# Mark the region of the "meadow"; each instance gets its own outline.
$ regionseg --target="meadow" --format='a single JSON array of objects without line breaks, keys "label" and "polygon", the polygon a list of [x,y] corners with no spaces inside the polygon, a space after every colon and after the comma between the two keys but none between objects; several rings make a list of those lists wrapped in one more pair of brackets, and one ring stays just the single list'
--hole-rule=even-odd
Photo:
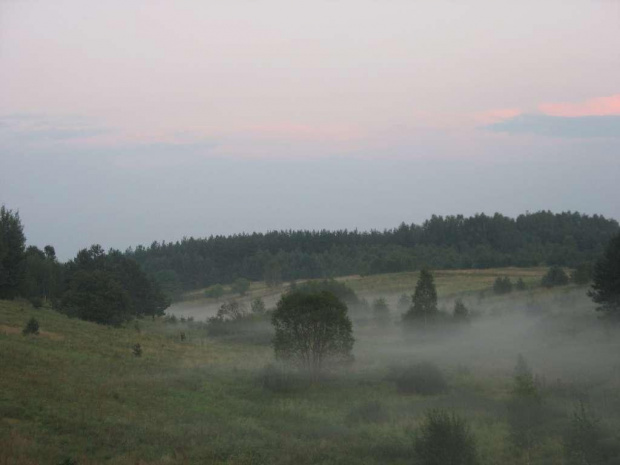
[{"label": "meadow", "polygon": [[[268,337],[219,337],[209,335],[201,323],[220,302],[197,293],[168,311],[183,319],[146,318],[117,329],[65,317],[49,309],[34,309],[25,301],[0,301],[0,464],[166,464],[203,463],[226,464],[413,464],[413,439],[425,411],[437,407],[453,409],[466,418],[476,439],[481,464],[522,464],[525,459],[511,447],[506,411],[513,385],[513,370],[519,353],[531,364],[544,399],[545,418],[529,463],[565,465],[564,439],[577,404],[586,402],[615,441],[620,430],[620,333],[598,319],[584,287],[568,286],[548,290],[537,286],[544,268],[435,272],[441,308],[449,313],[456,298],[461,298],[472,311],[471,324],[411,337],[403,333],[396,304],[400,294],[414,291],[416,273],[342,278],[363,298],[386,297],[392,308],[392,321],[387,327],[376,327],[369,313],[351,308],[356,343],[352,365],[329,372],[319,384],[281,370],[274,361]],[[431,362],[444,373],[448,389],[433,395],[405,394],[394,381],[394,371],[417,362]],[[523,278],[529,289],[500,296],[491,291],[495,277]],[[281,291],[254,282],[244,301],[260,296],[271,307]],[[20,331],[33,315],[42,328],[39,336],[23,336]],[[134,344],[140,344],[142,356],[135,356]],[[257,331],[268,332],[268,325]]]}]

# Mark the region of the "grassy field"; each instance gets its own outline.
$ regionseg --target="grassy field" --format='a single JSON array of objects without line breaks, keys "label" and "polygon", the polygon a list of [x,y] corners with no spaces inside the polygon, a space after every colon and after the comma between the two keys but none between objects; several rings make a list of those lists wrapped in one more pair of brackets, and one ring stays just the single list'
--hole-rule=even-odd
[{"label": "grassy field", "polygon": [[[502,268],[479,270],[439,270],[434,272],[436,286],[440,297],[446,299],[456,296],[467,296],[486,291],[490,296],[494,281],[498,277],[509,276],[515,283],[520,277],[529,287],[537,287],[548,268],[537,267],[535,268]],[[202,319],[215,314],[222,301],[233,297],[248,306],[252,299],[259,297],[263,299],[268,307],[275,305],[286,286],[270,288],[263,282],[253,282],[246,296],[234,296],[227,287],[227,294],[220,299],[206,298],[204,294],[205,289],[190,292],[184,295],[184,301],[175,303],[171,309],[171,313]],[[362,276],[356,275],[337,278],[338,281],[343,281],[355,291],[360,297],[371,300],[377,297],[384,297],[391,301],[395,302],[402,293],[412,294],[420,272],[404,272],[376,275]]]},{"label": "grassy field", "polygon": [[[517,349],[505,345],[494,360],[483,357],[495,348],[480,345],[481,352],[464,352],[496,327],[473,323],[469,332],[431,342],[404,342],[396,320],[392,329],[378,331],[363,319],[355,323],[356,362],[348,369],[333,373],[320,384],[298,386],[285,393],[266,388],[263,367],[272,361],[272,351],[268,344],[206,336],[202,326],[145,320],[115,329],[68,318],[49,309],[33,309],[28,303],[0,301],[0,464],[180,464],[199,463],[244,464],[411,464],[413,437],[424,412],[432,407],[454,408],[468,419],[476,438],[482,464],[519,464],[525,462],[510,448],[505,411]],[[590,346],[591,332],[575,330],[567,344],[546,336],[559,334],[555,329],[533,342],[533,329],[526,327],[513,337],[526,339],[520,346],[538,368],[535,347],[564,358],[566,346],[579,358],[579,340],[597,357],[606,377],[584,384],[561,380],[546,383],[546,402],[551,412],[547,430],[536,447],[533,464],[565,464],[561,438],[576,398],[566,386],[588,390],[606,416],[606,424],[620,428],[620,366],[598,356],[611,348],[618,353],[617,337]],[[494,325],[502,308],[505,315],[533,300],[553,308],[541,322],[554,325],[564,306],[577,315],[584,304],[583,289],[569,287],[558,291],[536,290],[508,297],[484,298],[479,304]],[[434,396],[403,395],[388,377],[391,365],[430,358],[445,372],[450,390]],[[489,287],[496,275],[522,276],[534,283],[542,272],[536,269],[436,273],[441,294],[476,293]],[[415,274],[346,278],[353,288],[369,293],[400,293],[413,287]],[[21,329],[32,315],[40,322],[41,335],[23,337]],[[357,414],[371,403],[379,403],[384,415],[379,419]],[[590,305],[576,321],[596,321]],[[138,342],[143,350],[142,357],[135,357],[131,348]],[[456,339],[465,345],[454,346]]]}]

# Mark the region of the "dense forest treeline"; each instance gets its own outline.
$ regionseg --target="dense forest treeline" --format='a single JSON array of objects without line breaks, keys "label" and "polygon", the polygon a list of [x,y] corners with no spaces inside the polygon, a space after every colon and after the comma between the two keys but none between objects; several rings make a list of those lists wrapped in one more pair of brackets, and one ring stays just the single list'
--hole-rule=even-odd
[{"label": "dense forest treeline", "polygon": [[607,242],[619,229],[618,221],[598,215],[587,215],[574,212],[552,213],[547,210],[511,218],[497,213],[492,216],[481,214],[470,216],[434,216],[420,225],[404,223],[391,230],[362,232],[357,230],[281,231],[200,238],[186,238],[178,242],[153,242],[149,247],[139,246],[125,253],[133,258],[170,293],[204,287],[217,283],[229,283],[240,277],[274,283],[296,279],[330,277],[354,274],[373,274],[416,270],[425,267],[440,269],[457,269],[549,265],[573,266],[596,259],[602,252]]},{"label": "dense forest treeline", "polygon": [[162,315],[170,303],[169,299],[161,290],[159,284],[146,274],[136,261],[119,251],[110,250],[106,253],[101,246],[95,245],[79,251],[74,259],[64,263],[58,262],[53,245],[46,245],[43,250],[33,245],[26,247],[26,239],[19,213],[6,208],[3,204],[0,208],[0,299],[12,299],[19,297],[28,299],[36,309],[46,304],[68,315],[99,323],[118,325],[134,318]]}]

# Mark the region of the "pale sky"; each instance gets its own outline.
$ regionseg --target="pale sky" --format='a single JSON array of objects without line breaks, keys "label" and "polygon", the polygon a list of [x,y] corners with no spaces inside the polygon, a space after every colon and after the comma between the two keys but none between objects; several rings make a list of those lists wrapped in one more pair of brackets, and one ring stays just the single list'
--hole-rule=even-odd
[{"label": "pale sky", "polygon": [[30,244],[53,244],[64,260],[92,243],[119,248],[161,240],[277,229],[382,228],[426,220],[431,214],[520,213],[542,209],[593,212],[620,219],[620,0],[451,0],[316,0],[311,2],[252,0],[153,1],[55,1],[0,0],[0,202],[20,212]]}]

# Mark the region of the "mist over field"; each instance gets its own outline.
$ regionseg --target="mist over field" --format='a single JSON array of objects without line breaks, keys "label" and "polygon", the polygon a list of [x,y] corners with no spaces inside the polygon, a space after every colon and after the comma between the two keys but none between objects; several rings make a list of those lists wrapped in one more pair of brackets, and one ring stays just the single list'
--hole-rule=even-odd
[{"label": "mist over field", "polygon": [[620,52],[620,1],[614,0],[337,0],[292,1],[0,0],[0,465],[620,465]]}]

